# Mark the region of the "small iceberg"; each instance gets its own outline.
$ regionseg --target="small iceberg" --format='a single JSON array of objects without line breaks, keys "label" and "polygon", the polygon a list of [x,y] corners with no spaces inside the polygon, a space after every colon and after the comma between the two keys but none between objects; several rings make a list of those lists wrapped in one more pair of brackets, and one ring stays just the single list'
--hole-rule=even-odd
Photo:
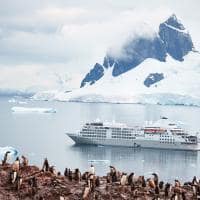
[{"label": "small iceberg", "polygon": [[23,101],[18,101],[18,104],[27,104],[27,102]]},{"label": "small iceberg", "polygon": [[11,108],[12,112],[17,113],[39,113],[37,114],[44,113],[56,113],[56,110],[52,108],[48,108],[32,107],[21,107],[15,106]]},{"label": "small iceberg", "polygon": [[109,164],[110,162],[110,160],[88,160],[88,162],[93,163],[102,163]]},{"label": "small iceberg", "polygon": [[17,156],[18,152],[15,148],[7,146],[5,147],[0,147],[0,158],[2,159],[3,158],[5,153],[8,151],[11,152],[8,154],[14,157]]},{"label": "small iceberg", "polygon": [[8,102],[11,103],[25,104],[27,104],[27,102],[25,101],[19,101],[13,98],[11,99],[9,99]]},{"label": "small iceberg", "polygon": [[17,101],[13,98],[11,99],[9,99],[8,102],[11,103],[16,103]]}]

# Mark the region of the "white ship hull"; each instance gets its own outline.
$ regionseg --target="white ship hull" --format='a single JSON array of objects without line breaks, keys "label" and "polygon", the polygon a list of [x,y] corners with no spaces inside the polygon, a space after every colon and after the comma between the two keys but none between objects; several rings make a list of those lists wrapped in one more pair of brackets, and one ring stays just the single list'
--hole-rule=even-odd
[{"label": "white ship hull", "polygon": [[80,136],[81,135],[71,133],[67,133],[68,136],[77,144],[97,145],[110,146],[120,146],[138,148],[149,148],[168,149],[185,150],[189,150],[196,151],[200,150],[200,146],[199,143],[195,144],[189,144],[177,143],[179,142],[169,144],[165,143],[161,143],[158,141],[141,140],[137,139],[132,140],[124,139],[108,139],[110,138],[100,139],[88,138]]}]

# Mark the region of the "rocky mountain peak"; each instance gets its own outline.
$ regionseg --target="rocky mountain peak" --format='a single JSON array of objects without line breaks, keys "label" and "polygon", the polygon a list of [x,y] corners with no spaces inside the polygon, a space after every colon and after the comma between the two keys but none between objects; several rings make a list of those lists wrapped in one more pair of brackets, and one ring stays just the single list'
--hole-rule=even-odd
[{"label": "rocky mountain peak", "polygon": [[157,34],[152,28],[152,33],[154,33],[152,37],[145,36],[144,34],[139,35],[133,38],[123,45],[122,48],[123,56],[117,55],[119,56],[113,56],[108,52],[104,59],[102,64],[95,64],[93,68],[84,78],[81,83],[81,88],[88,84],[92,85],[97,81],[104,76],[104,71],[111,67],[112,69],[112,76],[115,77],[127,72],[127,71],[131,70],[136,67],[140,64],[145,60],[149,58],[155,59],[161,62],[166,62],[166,56],[169,55],[176,60],[180,61],[184,61],[184,56],[194,49],[193,43],[190,34],[186,30],[182,23],[178,19],[175,14],[172,14],[166,21],[160,24],[159,28],[159,32]]},{"label": "rocky mountain peak", "polygon": [[180,23],[180,19],[179,21],[177,17],[175,14],[172,14],[165,22],[166,24],[173,27],[181,30],[185,30],[185,28],[181,22]]}]

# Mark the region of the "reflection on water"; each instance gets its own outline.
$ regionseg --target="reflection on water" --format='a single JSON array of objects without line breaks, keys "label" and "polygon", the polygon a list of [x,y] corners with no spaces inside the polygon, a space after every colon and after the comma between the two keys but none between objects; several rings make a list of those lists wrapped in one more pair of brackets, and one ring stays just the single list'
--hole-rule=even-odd
[{"label": "reflection on water", "polygon": [[[129,172],[133,171],[139,175],[144,174],[148,175],[149,173],[156,172],[161,175],[162,179],[172,181],[176,177],[183,180],[189,179],[197,173],[198,167],[197,163],[198,157],[198,152],[194,151],[188,151],[168,150],[146,149],[139,148],[137,149],[132,148],[114,147],[100,147],[85,145],[75,145],[71,147],[72,151],[77,152],[82,159],[91,162],[91,161],[95,162],[95,165],[99,174],[105,174],[108,170],[109,165],[117,166],[117,168],[123,171]],[[188,168],[188,164],[191,166]]]}]

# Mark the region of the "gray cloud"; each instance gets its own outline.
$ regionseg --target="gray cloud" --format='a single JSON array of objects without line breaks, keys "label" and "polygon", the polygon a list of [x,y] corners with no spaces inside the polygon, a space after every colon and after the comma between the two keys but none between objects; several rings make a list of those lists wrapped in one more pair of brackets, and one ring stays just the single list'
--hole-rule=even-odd
[{"label": "gray cloud", "polygon": [[[10,0],[0,0],[0,73],[3,65],[4,71],[16,68],[20,66],[30,68],[37,77],[39,69],[35,67],[34,73],[34,66],[40,66],[48,71],[51,70],[52,74],[56,73],[65,74],[70,74],[77,73],[77,77],[87,72],[96,61],[101,62],[106,50],[111,46],[120,44],[131,32],[135,27],[136,22],[141,21],[145,21],[154,27],[158,27],[160,20],[164,20],[169,14],[174,13],[181,19],[190,32],[196,47],[200,50],[200,42],[199,38],[200,28],[200,12],[199,14],[200,0],[195,0],[191,1],[187,0],[171,0],[163,0],[161,5],[161,0],[153,0],[149,1],[143,0],[127,0],[123,1],[119,0],[104,0],[100,1],[84,0],[33,0],[20,0],[16,1]],[[42,78],[45,78],[45,70],[41,70],[43,74],[36,85],[43,84]],[[4,84],[4,87],[9,87],[15,80],[8,78],[7,79],[8,84]],[[16,71],[16,76],[20,76],[21,70]],[[31,87],[31,82],[26,81],[27,87]],[[0,82],[5,81],[5,78],[0,77]],[[9,76],[9,72],[4,74]]]}]

